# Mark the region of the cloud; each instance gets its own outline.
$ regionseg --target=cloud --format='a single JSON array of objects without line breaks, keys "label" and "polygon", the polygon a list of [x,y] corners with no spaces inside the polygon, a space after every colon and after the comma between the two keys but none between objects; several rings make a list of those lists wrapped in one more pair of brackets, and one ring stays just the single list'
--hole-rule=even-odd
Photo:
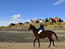
[{"label": "cloud", "polygon": [[58,0],[54,3],[53,4],[53,5],[57,5],[61,4],[65,2],[65,0]]},{"label": "cloud", "polygon": [[18,23],[23,21],[20,19],[16,19],[18,20],[12,20],[8,23]]},{"label": "cloud", "polygon": [[25,17],[20,15],[21,14],[17,14],[12,16],[11,16],[13,20],[20,19],[18,18]]},{"label": "cloud", "polygon": [[0,21],[0,26],[8,26],[9,22],[10,21]]},{"label": "cloud", "polygon": [[8,23],[15,23],[22,22],[23,21],[23,17],[25,17],[20,15],[21,14],[17,14],[12,16],[11,17],[11,21]]},{"label": "cloud", "polygon": [[24,22],[25,21],[23,17],[25,17],[20,15],[21,14],[17,14],[9,17],[11,18],[8,20],[0,20],[0,26],[7,26],[11,23],[15,23]]}]

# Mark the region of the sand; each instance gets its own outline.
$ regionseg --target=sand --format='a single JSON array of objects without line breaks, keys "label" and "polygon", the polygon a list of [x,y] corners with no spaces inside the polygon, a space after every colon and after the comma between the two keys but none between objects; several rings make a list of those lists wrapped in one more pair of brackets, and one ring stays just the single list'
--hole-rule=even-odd
[{"label": "sand", "polygon": [[33,43],[0,43],[0,49],[65,49],[65,42],[55,42],[55,46],[56,44],[55,48],[54,46],[48,47],[49,42],[45,42],[41,43],[41,45],[42,46],[38,47],[38,43],[37,42],[35,47],[34,48]]}]

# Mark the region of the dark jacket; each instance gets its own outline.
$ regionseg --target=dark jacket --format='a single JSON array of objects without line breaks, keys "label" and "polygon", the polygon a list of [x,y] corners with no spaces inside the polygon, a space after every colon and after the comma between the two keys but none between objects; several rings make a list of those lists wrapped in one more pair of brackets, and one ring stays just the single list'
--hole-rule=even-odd
[{"label": "dark jacket", "polygon": [[44,29],[44,25],[42,24],[40,24],[40,28],[38,29]]}]

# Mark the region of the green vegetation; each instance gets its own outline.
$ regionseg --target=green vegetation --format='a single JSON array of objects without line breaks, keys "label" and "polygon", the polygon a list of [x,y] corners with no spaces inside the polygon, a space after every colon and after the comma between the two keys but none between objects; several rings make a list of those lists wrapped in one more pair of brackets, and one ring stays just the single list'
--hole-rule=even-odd
[{"label": "green vegetation", "polygon": [[[39,27],[40,25],[40,23],[32,23],[28,24],[25,24],[12,26],[6,26],[8,27],[1,26],[0,29],[4,29],[15,28],[28,28],[30,24],[35,25],[33,26]],[[61,22],[63,23],[48,23],[42,24],[46,27],[51,28],[58,28],[65,27],[65,22]]]}]

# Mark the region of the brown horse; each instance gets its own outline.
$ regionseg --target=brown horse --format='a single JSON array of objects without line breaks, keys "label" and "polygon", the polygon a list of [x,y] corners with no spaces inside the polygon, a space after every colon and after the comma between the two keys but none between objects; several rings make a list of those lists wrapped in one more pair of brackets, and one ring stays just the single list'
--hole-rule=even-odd
[{"label": "brown horse", "polygon": [[40,37],[38,37],[38,33],[39,29],[36,29],[35,26],[34,26],[30,24],[29,29],[30,30],[32,30],[34,34],[35,39],[34,40],[34,48],[35,46],[35,41],[38,40],[39,46],[40,48],[40,40],[38,39],[42,38],[46,38],[47,37],[49,39],[50,43],[48,47],[52,46],[51,45],[51,42],[53,42],[53,46],[55,46],[54,41],[52,38],[53,33],[58,41],[58,38],[55,32],[48,30],[41,32]]}]

